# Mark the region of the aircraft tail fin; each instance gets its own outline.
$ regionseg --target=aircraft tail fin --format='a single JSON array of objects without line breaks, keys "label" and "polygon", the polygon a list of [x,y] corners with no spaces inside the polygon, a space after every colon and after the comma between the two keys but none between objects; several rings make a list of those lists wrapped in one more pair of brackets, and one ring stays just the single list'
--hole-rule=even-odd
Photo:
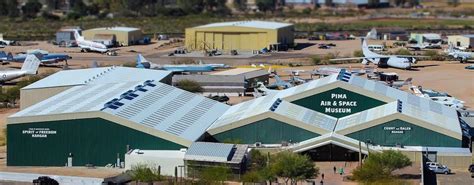
[{"label": "aircraft tail fin", "polygon": [[84,39],[84,37],[80,35],[78,30],[74,30],[74,36],[77,42],[78,41],[83,41]]},{"label": "aircraft tail fin", "polygon": [[145,68],[144,64],[146,64],[150,62],[145,58],[144,58],[142,54],[138,54],[137,56],[136,65],[137,68]]},{"label": "aircraft tail fin", "polygon": [[97,61],[93,61],[91,64],[91,68],[98,68],[99,66],[98,62]]},{"label": "aircraft tail fin", "polygon": [[35,55],[29,54],[28,54],[25,60],[21,69],[21,71],[25,71],[27,75],[28,74],[37,74],[37,71],[41,62]]},{"label": "aircraft tail fin", "polygon": [[282,83],[284,83],[284,81],[277,75],[274,76],[274,77],[276,81],[277,84]]}]

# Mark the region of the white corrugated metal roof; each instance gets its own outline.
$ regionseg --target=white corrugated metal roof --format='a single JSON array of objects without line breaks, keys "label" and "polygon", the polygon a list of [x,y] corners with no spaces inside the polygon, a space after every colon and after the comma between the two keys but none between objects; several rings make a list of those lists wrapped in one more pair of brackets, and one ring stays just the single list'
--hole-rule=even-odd
[{"label": "white corrugated metal roof", "polygon": [[201,142],[195,142],[191,144],[191,145],[188,149],[185,155],[184,159],[186,160],[199,161],[216,162],[220,162],[222,163],[230,161],[232,157],[232,151],[234,147],[234,144],[217,143]]},{"label": "white corrugated metal roof", "polygon": [[236,69],[232,69],[216,72],[209,75],[238,75],[254,71],[263,70],[260,68],[234,68]]},{"label": "white corrugated metal roof", "polygon": [[392,102],[387,104],[377,107],[360,112],[350,115],[338,119],[337,124],[335,129],[336,131],[345,129],[351,127],[356,127],[359,125],[378,119],[397,113],[397,102]]},{"label": "white corrugated metal roof", "polygon": [[127,27],[100,27],[102,28],[98,28],[90,29],[91,30],[105,30],[118,31],[122,31],[127,32],[140,30],[139,28]]},{"label": "white corrugated metal roof", "polygon": [[329,131],[333,131],[335,126],[336,126],[337,119],[333,117],[314,111],[285,101],[282,101],[278,107],[275,111],[275,113],[282,115],[288,118],[300,121],[309,125],[324,129],[325,130]]},{"label": "white corrugated metal roof", "polygon": [[198,139],[214,121],[226,111],[229,106],[196,94],[192,93],[164,84],[157,82],[145,82],[130,82],[99,84],[95,84],[73,87],[50,98],[27,108],[11,116],[11,118],[28,116],[51,115],[69,113],[79,113],[95,111],[99,111],[123,118],[132,122],[180,137],[190,141],[194,141]]},{"label": "white corrugated metal roof", "polygon": [[229,26],[238,27],[248,27],[252,28],[271,29],[277,29],[285,27],[292,26],[293,24],[277,22],[263,21],[238,21],[234,22],[228,22],[214,23],[200,26],[194,27],[197,28],[203,28],[222,27],[231,27]]},{"label": "white corrugated metal roof", "polygon": [[22,89],[34,89],[41,88],[58,87],[73,86],[89,84],[108,83],[139,81],[151,80],[160,81],[172,73],[169,71],[159,70],[143,69],[124,67],[102,67],[98,68],[79,69],[73,70],[66,70],[60,71],[49,76],[25,87]]}]

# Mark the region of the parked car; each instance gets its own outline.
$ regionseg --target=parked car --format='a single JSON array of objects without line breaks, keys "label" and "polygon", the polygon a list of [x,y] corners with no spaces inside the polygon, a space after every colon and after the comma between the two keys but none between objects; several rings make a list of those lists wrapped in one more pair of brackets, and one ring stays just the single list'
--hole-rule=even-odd
[{"label": "parked car", "polygon": [[473,173],[474,171],[474,164],[471,164],[468,169],[468,171]]},{"label": "parked car", "polygon": [[436,162],[426,162],[427,166],[430,167],[442,166],[444,166]]},{"label": "parked car", "polygon": [[451,170],[446,166],[435,166],[433,167],[429,167],[429,169],[435,173],[440,174],[450,174],[451,172]]}]

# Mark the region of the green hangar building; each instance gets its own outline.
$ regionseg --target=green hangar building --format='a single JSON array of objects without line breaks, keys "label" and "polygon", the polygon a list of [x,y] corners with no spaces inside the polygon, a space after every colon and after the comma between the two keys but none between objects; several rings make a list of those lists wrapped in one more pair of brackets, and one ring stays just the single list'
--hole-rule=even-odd
[{"label": "green hangar building", "polygon": [[198,141],[211,123],[227,110],[228,106],[210,99],[154,81],[138,82],[107,83],[73,87],[50,98],[27,108],[15,114],[8,118],[7,133],[8,144],[7,159],[7,166],[65,166],[68,156],[73,155],[73,166],[83,166],[87,164],[103,166],[117,162],[117,154],[123,162],[124,154],[130,149],[159,150],[178,150],[189,147],[193,142]]},{"label": "green hangar building", "polygon": [[460,121],[456,110],[438,103],[392,88],[380,83],[343,72],[333,75],[235,105],[230,106],[156,82],[129,82],[109,84],[94,84],[71,88],[44,101],[27,108],[8,118],[7,132],[8,136],[7,166],[63,166],[70,152],[73,156],[75,166],[87,164],[102,165],[115,162],[117,154],[121,157],[130,149],[159,150],[177,150],[188,147],[195,141],[247,144],[252,147],[265,149],[288,150],[308,155],[315,161],[343,161],[358,160],[359,151],[364,155],[371,151],[400,150],[415,162],[419,162],[424,154],[428,153],[430,160],[437,161],[452,167],[462,167],[471,161],[469,126]]},{"label": "green hangar building", "polygon": [[[339,75],[335,75],[316,80],[297,86],[232,106],[208,129],[207,141],[225,142],[229,141],[248,144],[258,147],[271,148],[271,147],[284,148],[297,152],[308,154],[313,160],[328,161],[339,160],[343,161],[358,160],[359,144],[363,146],[362,152],[367,154],[367,148],[375,150],[393,149],[402,151],[415,161],[421,160],[421,152],[429,152],[432,160],[442,160],[444,164],[463,166],[462,162],[470,162],[471,154],[468,147],[470,142],[469,127],[459,121],[457,110],[438,103],[392,88],[380,83],[341,72]],[[451,156],[455,153],[456,157]]]}]

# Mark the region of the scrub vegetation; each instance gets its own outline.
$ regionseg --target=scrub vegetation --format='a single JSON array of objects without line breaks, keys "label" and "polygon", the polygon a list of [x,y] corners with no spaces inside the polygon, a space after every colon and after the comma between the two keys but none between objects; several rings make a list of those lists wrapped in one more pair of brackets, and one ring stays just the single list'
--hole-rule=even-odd
[{"label": "scrub vegetation", "polygon": [[297,154],[290,151],[284,151],[273,155],[269,155],[265,156],[257,150],[252,150],[250,154],[251,160],[250,170],[242,177],[242,181],[252,183],[273,182],[278,178],[283,180],[287,184],[297,184],[297,182],[301,181],[306,179],[315,178],[319,175],[319,169],[314,167],[314,163],[310,160],[308,156],[304,155]]},{"label": "scrub vegetation", "polygon": [[163,179],[160,174],[160,170],[159,167],[155,166],[151,166],[146,164],[139,164],[132,167],[132,172],[131,174],[132,180],[138,183],[139,182],[144,182],[149,183],[157,181],[161,181]]},{"label": "scrub vegetation", "polygon": [[379,153],[371,152],[368,157],[364,162],[362,166],[357,168],[353,172],[353,178],[358,181],[364,183],[385,182],[389,182],[394,180],[393,171],[404,168],[408,166],[413,165],[409,158],[404,155],[400,152],[391,150],[387,150]]},{"label": "scrub vegetation", "polygon": [[186,80],[181,80],[176,83],[176,87],[177,87],[184,90],[194,93],[199,93],[203,92],[203,88],[200,86],[198,82],[191,80],[190,80],[184,79]]},{"label": "scrub vegetation", "polygon": [[16,101],[19,100],[20,96],[20,89],[41,79],[44,76],[35,75],[34,76],[30,76],[26,77],[19,81],[17,83],[15,86],[7,87],[1,87],[0,94],[0,101],[3,105],[3,107],[16,107]]},{"label": "scrub vegetation", "polygon": [[7,142],[6,137],[6,128],[2,128],[4,129],[1,129],[0,136],[0,146],[5,146],[6,144],[6,140]]}]

